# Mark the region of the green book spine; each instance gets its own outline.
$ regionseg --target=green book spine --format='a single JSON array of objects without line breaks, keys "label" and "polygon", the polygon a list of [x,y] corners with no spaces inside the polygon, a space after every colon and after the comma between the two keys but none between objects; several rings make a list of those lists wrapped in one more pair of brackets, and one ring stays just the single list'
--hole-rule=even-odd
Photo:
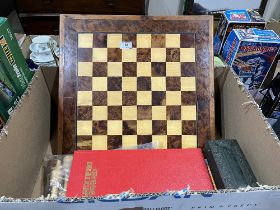
[{"label": "green book spine", "polygon": [[11,29],[6,18],[0,18],[0,56],[2,60],[6,70],[6,73],[9,78],[13,84],[16,88],[16,89],[20,90],[20,93],[23,94],[28,86],[28,85],[32,78],[34,73],[30,70],[26,62],[21,50],[15,37],[11,30]]}]

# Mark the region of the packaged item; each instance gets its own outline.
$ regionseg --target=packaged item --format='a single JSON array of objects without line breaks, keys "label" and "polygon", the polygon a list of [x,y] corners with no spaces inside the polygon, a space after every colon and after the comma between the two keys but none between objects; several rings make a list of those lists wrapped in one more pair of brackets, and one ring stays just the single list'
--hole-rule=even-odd
[{"label": "packaged item", "polygon": [[265,22],[257,12],[252,10],[228,10],[223,12],[218,26],[217,31],[214,38],[214,54],[216,55],[220,55],[222,51],[223,47],[224,44],[230,32],[234,29],[238,29],[257,28],[264,29],[265,27]]},{"label": "packaged item", "polygon": [[258,186],[256,178],[250,166],[237,141],[235,140],[225,139],[227,140],[216,140],[208,141],[205,146],[204,151],[216,185],[218,189],[236,189],[249,186],[254,187]]},{"label": "packaged item", "polygon": [[0,116],[2,120],[3,123],[7,122],[7,119],[8,121],[10,115],[17,104],[19,100],[21,95],[18,89],[15,88],[5,73],[6,72],[5,68],[3,64],[0,59]]},{"label": "packaged item", "polygon": [[261,85],[265,77],[270,69],[272,64],[275,59],[280,47],[280,38],[275,32],[271,30],[249,29],[234,29],[230,34],[227,39],[224,45],[222,53],[222,57],[227,64],[232,67],[234,71],[238,74],[240,78],[245,85],[247,89],[252,90],[258,89]]},{"label": "packaged item", "polygon": [[46,159],[45,163],[46,181],[47,179],[46,185],[45,196],[50,196],[51,198],[64,197],[65,195],[66,190],[69,178],[70,170],[72,162],[73,156],[71,155],[53,155],[55,156],[50,156]]},{"label": "packaged item", "polygon": [[86,197],[103,196],[109,194],[119,194],[131,189],[136,194],[152,192],[157,193],[157,192],[176,191],[184,189],[189,185],[189,190],[214,190],[201,149],[163,149],[161,150],[128,150],[86,151],[75,151],[66,195],[68,197]]},{"label": "packaged item", "polygon": [[19,90],[22,95],[25,91],[34,74],[28,67],[24,57],[20,48],[18,44],[17,40],[10,27],[7,18],[0,17],[0,56],[3,63],[5,67],[6,71],[5,73],[15,87]]}]

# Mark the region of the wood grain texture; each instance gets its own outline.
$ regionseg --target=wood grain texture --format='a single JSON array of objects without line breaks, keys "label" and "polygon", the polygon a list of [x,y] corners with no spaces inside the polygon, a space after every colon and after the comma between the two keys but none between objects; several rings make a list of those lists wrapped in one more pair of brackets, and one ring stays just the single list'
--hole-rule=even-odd
[{"label": "wood grain texture", "polygon": [[[215,134],[214,104],[213,63],[213,44],[212,33],[213,21],[211,16],[187,16],[165,17],[127,16],[114,16],[76,15],[61,15],[60,26],[61,60],[60,67],[59,102],[59,133],[58,137],[62,147],[60,148],[62,153],[72,153],[76,147],[76,123],[77,119],[76,110],[76,105],[77,97],[76,93],[77,87],[77,62],[79,58],[77,53],[78,33],[90,33],[94,32],[113,33],[134,33],[151,34],[155,33],[184,34],[194,34],[184,38],[189,42],[187,47],[191,47],[195,46],[196,50],[195,59],[196,63],[188,63],[195,73],[196,77],[197,98],[192,100],[197,106],[198,117],[197,121],[198,127],[197,131],[199,146],[202,147],[207,139],[214,138]],[[168,148],[175,148],[179,147],[178,139],[175,134],[173,138],[168,139]],[[180,46],[174,46],[172,50],[168,53],[168,58],[176,58],[177,54],[176,48]],[[176,111],[170,109],[169,112],[172,116],[170,117],[176,117]],[[115,57],[112,52],[112,59],[118,60],[120,55],[117,52]],[[145,142],[149,140],[137,139],[138,142]],[[118,81],[114,81],[115,86],[111,88],[117,88]],[[150,37],[157,40],[162,39],[162,37]],[[194,97],[186,93],[185,98]],[[111,143],[107,147],[116,148]],[[139,54],[141,54],[146,50],[140,50]],[[142,85],[144,89],[149,87]],[[172,89],[177,87],[170,86]],[[157,74],[163,72],[154,72]],[[193,127],[189,124],[187,127]],[[181,71],[184,72],[183,66]],[[192,129],[186,128],[187,131]]]}]

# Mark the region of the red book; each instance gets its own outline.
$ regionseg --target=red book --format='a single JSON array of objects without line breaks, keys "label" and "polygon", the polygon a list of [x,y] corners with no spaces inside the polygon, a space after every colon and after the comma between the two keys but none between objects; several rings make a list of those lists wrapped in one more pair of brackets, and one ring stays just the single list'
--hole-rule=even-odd
[{"label": "red book", "polygon": [[135,193],[148,193],[165,192],[169,190],[180,190],[184,189],[189,185],[191,191],[208,190],[213,190],[213,186],[207,169],[201,149],[170,149],[166,150],[122,150],[100,151],[75,151],[66,194],[67,197],[86,197],[103,196],[109,194],[118,194],[133,189]]}]

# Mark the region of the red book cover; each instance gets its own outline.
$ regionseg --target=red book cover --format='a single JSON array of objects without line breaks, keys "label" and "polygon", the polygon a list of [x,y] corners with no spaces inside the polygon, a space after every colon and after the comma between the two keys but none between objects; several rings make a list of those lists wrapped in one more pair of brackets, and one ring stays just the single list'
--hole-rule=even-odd
[{"label": "red book cover", "polygon": [[136,193],[148,193],[165,192],[169,190],[180,190],[184,189],[189,185],[191,191],[208,190],[213,190],[213,186],[207,169],[201,149],[170,149],[166,150],[122,150],[100,151],[75,151],[66,194],[67,197],[86,197],[103,196],[109,194],[118,194],[131,189]]}]

